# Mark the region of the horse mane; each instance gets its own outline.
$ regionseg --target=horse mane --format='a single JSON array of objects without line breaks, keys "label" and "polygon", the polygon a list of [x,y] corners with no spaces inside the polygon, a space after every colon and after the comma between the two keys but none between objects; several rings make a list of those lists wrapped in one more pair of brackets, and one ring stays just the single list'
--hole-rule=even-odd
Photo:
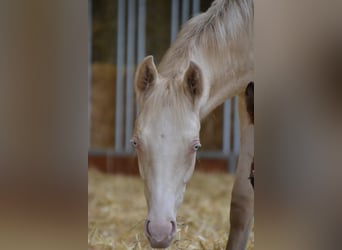
[{"label": "horse mane", "polygon": [[158,84],[147,99],[145,103],[149,103],[148,107],[153,107],[154,111],[161,110],[165,107],[170,106],[174,107],[175,115],[181,118],[189,106],[190,101],[184,97],[184,90],[183,81],[184,73],[196,53],[203,53],[213,56],[222,56],[222,52],[226,54],[227,58],[231,56],[227,47],[241,46],[240,40],[247,37],[245,40],[250,41],[249,36],[251,36],[253,23],[253,0],[216,0],[206,12],[194,17],[185,23],[175,40],[164,56],[158,67],[159,79]]},{"label": "horse mane", "polygon": [[216,54],[235,43],[243,36],[252,36],[253,20],[253,10],[254,12],[253,0],[215,0],[207,11],[190,19],[187,23],[185,23],[175,40],[164,56],[158,68],[160,74],[172,78],[176,78],[180,70],[174,71],[174,64],[180,65],[176,68],[182,68],[185,70],[189,62],[189,58],[199,50],[204,50],[212,54]]}]

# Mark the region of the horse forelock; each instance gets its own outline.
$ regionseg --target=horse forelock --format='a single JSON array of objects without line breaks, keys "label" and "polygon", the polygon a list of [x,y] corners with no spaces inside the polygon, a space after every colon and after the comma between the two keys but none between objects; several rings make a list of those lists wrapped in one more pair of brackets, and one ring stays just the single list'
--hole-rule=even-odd
[{"label": "horse forelock", "polygon": [[182,81],[178,78],[177,82],[165,81],[159,82],[156,87],[147,98],[144,103],[142,112],[144,116],[148,115],[152,119],[158,119],[158,115],[162,112],[169,112],[173,119],[177,121],[182,122],[187,115],[191,112],[192,103],[189,99],[188,95],[185,94],[184,88],[182,85]]}]

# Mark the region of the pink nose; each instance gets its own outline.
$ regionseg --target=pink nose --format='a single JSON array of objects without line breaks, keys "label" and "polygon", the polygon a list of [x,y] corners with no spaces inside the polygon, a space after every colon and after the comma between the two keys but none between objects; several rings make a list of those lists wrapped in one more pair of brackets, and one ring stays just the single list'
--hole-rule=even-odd
[{"label": "pink nose", "polygon": [[176,225],[175,221],[161,220],[147,220],[146,222],[145,229],[145,233],[149,241],[152,248],[167,248],[171,243],[175,235],[176,231]]}]

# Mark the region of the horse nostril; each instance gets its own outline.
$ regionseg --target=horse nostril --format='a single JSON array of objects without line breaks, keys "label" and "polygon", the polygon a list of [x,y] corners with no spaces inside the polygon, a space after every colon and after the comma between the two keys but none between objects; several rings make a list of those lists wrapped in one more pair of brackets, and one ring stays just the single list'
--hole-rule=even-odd
[{"label": "horse nostril", "polygon": [[175,221],[171,221],[172,227],[171,235],[174,235],[176,232],[176,225]]},{"label": "horse nostril", "polygon": [[150,221],[149,219],[146,223],[146,231],[149,236],[151,236],[151,232],[150,234],[149,227]]}]

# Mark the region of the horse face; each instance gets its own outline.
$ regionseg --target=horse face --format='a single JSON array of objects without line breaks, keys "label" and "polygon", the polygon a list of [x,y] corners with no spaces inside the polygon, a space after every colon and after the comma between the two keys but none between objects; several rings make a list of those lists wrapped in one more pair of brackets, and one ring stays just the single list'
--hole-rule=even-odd
[{"label": "horse face", "polygon": [[148,216],[146,222],[145,231],[152,247],[167,247],[171,242],[176,232],[176,214],[179,206],[182,202],[186,184],[190,178],[194,169],[196,154],[196,150],[200,147],[199,136],[200,123],[194,114],[188,114],[188,117],[183,121],[181,126],[175,122],[175,116],[172,109],[164,107],[159,113],[148,114],[143,111],[138,120],[132,142],[137,151],[140,174],[144,180],[145,188],[145,193],[148,209]]},{"label": "horse face", "polygon": [[186,185],[192,175],[195,166],[196,152],[201,146],[199,139],[200,124],[197,99],[199,99],[193,94],[202,92],[196,85],[201,78],[198,66],[191,63],[182,80],[169,86],[167,80],[159,77],[151,57],[147,57],[138,68],[135,84],[137,97],[140,102],[141,111],[136,121],[134,135],[131,141],[137,152],[140,172],[145,184],[145,197],[147,202],[148,212],[145,227],[145,233],[152,247],[157,248],[164,248],[169,246],[176,233],[176,215],[178,208],[182,201]]}]

